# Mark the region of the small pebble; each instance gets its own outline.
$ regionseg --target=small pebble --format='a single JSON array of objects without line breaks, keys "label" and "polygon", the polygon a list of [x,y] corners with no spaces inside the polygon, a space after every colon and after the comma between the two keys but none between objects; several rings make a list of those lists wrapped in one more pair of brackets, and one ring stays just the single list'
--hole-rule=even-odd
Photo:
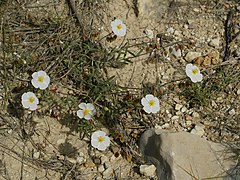
[{"label": "small pebble", "polygon": [[185,57],[185,60],[188,62],[190,62],[196,58],[200,57],[202,55],[201,52],[188,52]]},{"label": "small pebble", "polygon": [[105,169],[103,165],[102,164],[98,166],[98,170],[100,173],[104,172]]},{"label": "small pebble", "polygon": [[147,36],[148,38],[153,39],[154,35],[153,31],[148,29],[147,29],[145,30],[144,31],[144,32]]},{"label": "small pebble", "polygon": [[161,126],[157,124],[156,124],[154,128],[157,129],[162,129],[162,126]]},{"label": "small pebble", "polygon": [[220,38],[219,37],[217,38],[212,39],[209,43],[210,46],[215,48],[219,48],[220,42]]},{"label": "small pebble", "polygon": [[174,35],[177,36],[181,36],[181,31],[179,31],[175,30]]},{"label": "small pebble", "polygon": [[187,111],[187,108],[185,106],[181,108],[181,112],[183,113]]},{"label": "small pebble", "polygon": [[234,51],[234,54],[236,57],[240,57],[240,47],[238,48]]},{"label": "small pebble", "polygon": [[65,139],[58,139],[57,142],[58,145],[65,143]]},{"label": "small pebble", "polygon": [[106,169],[103,173],[103,177],[104,179],[108,178],[112,175],[113,171],[114,170],[110,167]]},{"label": "small pebble", "polygon": [[188,120],[187,122],[186,120],[186,125],[189,126],[192,124],[192,121]]},{"label": "small pebble", "polygon": [[13,130],[11,129],[10,128],[7,132],[8,134],[12,134]]},{"label": "small pebble", "polygon": [[201,10],[197,8],[194,8],[193,11],[196,12],[200,12]]},{"label": "small pebble", "polygon": [[179,119],[179,116],[174,116],[170,119],[172,120],[176,120]]},{"label": "small pebble", "polygon": [[169,128],[170,127],[169,123],[164,123],[166,124],[162,125],[162,128]]},{"label": "small pebble", "polygon": [[196,125],[191,131],[191,133],[199,136],[203,136],[205,132],[204,130],[204,126],[200,125]]},{"label": "small pebble", "polygon": [[174,28],[171,27],[167,29],[167,32],[171,34],[174,32]]},{"label": "small pebble", "polygon": [[108,161],[104,163],[104,164],[105,169],[109,169],[107,168],[111,167],[111,163]]},{"label": "small pebble", "polygon": [[186,23],[184,26],[185,29],[188,29],[188,25]]},{"label": "small pebble", "polygon": [[68,161],[74,164],[78,163],[77,162],[77,160],[73,158],[68,158]]},{"label": "small pebble", "polygon": [[181,116],[182,114],[182,112],[181,111],[177,111],[175,114],[178,116]]},{"label": "small pebble", "polygon": [[238,95],[240,95],[240,89],[238,89],[237,92]]},{"label": "small pebble", "polygon": [[235,115],[236,111],[235,113],[235,109],[231,109],[229,112],[229,115]]},{"label": "small pebble", "polygon": [[156,167],[153,165],[140,165],[140,173],[148,177],[154,177],[155,175]]},{"label": "small pebble", "polygon": [[175,105],[175,110],[179,111],[182,107],[184,105],[178,104]]},{"label": "small pebble", "polygon": [[195,112],[193,112],[192,115],[194,118],[199,118],[200,117],[199,113]]},{"label": "small pebble", "polygon": [[37,159],[40,157],[40,152],[35,152],[33,155],[34,158]]},{"label": "small pebble", "polygon": [[83,157],[85,156],[78,156],[76,161],[77,161],[78,164],[82,164],[87,160]]}]

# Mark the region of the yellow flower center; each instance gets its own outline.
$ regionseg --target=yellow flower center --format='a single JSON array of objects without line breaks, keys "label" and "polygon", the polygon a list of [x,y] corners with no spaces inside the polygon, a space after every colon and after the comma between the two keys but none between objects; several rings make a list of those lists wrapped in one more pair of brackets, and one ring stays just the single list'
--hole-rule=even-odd
[{"label": "yellow flower center", "polygon": [[38,79],[39,82],[43,82],[44,78],[43,76],[39,76]]},{"label": "yellow flower center", "polygon": [[195,75],[198,73],[198,68],[197,70],[196,68],[192,70],[192,74]]},{"label": "yellow flower center", "polygon": [[31,104],[32,103],[35,101],[35,98],[33,97],[29,97],[28,100]]},{"label": "yellow flower center", "polygon": [[86,108],[83,113],[84,113],[84,116],[88,115],[90,111],[88,111],[90,110]]},{"label": "yellow flower center", "polygon": [[122,29],[122,25],[120,24],[118,24],[117,27],[118,30],[121,30]]},{"label": "yellow flower center", "polygon": [[99,136],[101,137],[98,137],[98,142],[100,142],[100,143],[104,141],[105,138],[103,136]]},{"label": "yellow flower center", "polygon": [[150,100],[149,102],[150,106],[154,106],[155,102],[154,100]]}]

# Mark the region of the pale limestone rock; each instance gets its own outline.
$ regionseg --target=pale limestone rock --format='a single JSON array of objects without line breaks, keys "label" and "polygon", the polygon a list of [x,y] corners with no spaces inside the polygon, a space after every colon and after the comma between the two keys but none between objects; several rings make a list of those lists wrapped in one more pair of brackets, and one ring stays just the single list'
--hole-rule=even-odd
[{"label": "pale limestone rock", "polygon": [[203,136],[205,132],[204,130],[204,126],[202,125],[196,125],[191,131],[191,133],[199,136]]},{"label": "pale limestone rock", "polygon": [[201,52],[188,52],[185,57],[185,60],[188,62],[190,62],[196,58],[200,57],[202,55]]},{"label": "pale limestone rock", "polygon": [[174,116],[170,119],[174,121],[175,120],[179,119],[179,116]]},{"label": "pale limestone rock", "polygon": [[140,173],[148,177],[154,177],[155,175],[156,167],[153,165],[141,165],[140,168]]},{"label": "pale limestone rock", "polygon": [[160,1],[152,0],[139,0],[138,3],[139,15],[144,17],[148,17],[150,19],[156,19],[162,16],[167,10],[169,5],[169,1],[165,0]]},{"label": "pale limestone rock", "polygon": [[215,48],[219,48],[220,43],[220,39],[218,36],[217,38],[213,38],[209,43],[209,45]]},{"label": "pale limestone rock", "polygon": [[105,169],[104,166],[102,164],[98,166],[98,170],[101,174]]},{"label": "pale limestone rock", "polygon": [[200,117],[199,113],[195,112],[193,112],[192,115],[194,118],[199,118]]},{"label": "pale limestone rock", "polygon": [[34,158],[37,159],[40,157],[40,152],[35,152],[33,155]]},{"label": "pale limestone rock", "polygon": [[175,110],[179,111],[182,107],[184,105],[178,104],[175,105]]},{"label": "pale limestone rock", "polygon": [[174,28],[173,27],[169,27],[167,30],[168,33],[173,34],[174,32]]},{"label": "pale limestone rock", "polygon": [[[206,140],[198,136],[186,132],[182,132],[172,133],[168,131],[164,130],[160,130],[150,129],[145,132],[140,139],[139,146],[142,154],[146,161],[155,165],[157,170],[158,179],[162,180],[183,180],[202,179],[212,177],[226,176],[226,179],[232,179],[225,173],[227,172],[231,173],[233,168],[236,163],[232,160],[228,159],[232,154],[225,154],[226,150],[225,146],[219,143],[214,143]],[[195,178],[191,177],[192,174]]]},{"label": "pale limestone rock", "polygon": [[183,113],[187,111],[187,108],[185,106],[181,108],[181,112]]},{"label": "pale limestone rock", "polygon": [[112,176],[113,170],[111,167],[107,168],[102,174],[104,179],[108,178]]},{"label": "pale limestone rock", "polygon": [[236,114],[235,109],[231,109],[229,112],[229,115],[235,115]]}]

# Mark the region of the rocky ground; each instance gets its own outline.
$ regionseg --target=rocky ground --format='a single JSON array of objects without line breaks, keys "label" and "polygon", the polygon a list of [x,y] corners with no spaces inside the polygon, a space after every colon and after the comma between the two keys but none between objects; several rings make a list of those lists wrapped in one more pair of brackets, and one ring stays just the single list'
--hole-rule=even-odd
[{"label": "rocky ground", "polygon": [[[102,4],[93,11],[101,11],[102,15],[93,21],[94,25],[102,37],[111,32],[110,23],[114,17],[121,19],[127,25],[127,33],[126,37],[118,39],[112,43],[103,41],[103,46],[108,47],[118,46],[125,41],[135,44],[144,44],[145,54],[129,60],[133,62],[120,68],[107,68],[108,76],[116,75],[116,84],[129,87],[130,99],[136,94],[142,93],[143,89],[154,92],[159,97],[161,109],[157,115],[147,115],[141,112],[137,113],[131,112],[124,114],[120,124],[124,127],[124,138],[129,137],[130,141],[124,139],[125,146],[121,147],[112,136],[112,146],[106,152],[100,152],[91,147],[89,137],[81,138],[80,134],[73,131],[56,118],[46,116],[42,114],[38,117],[33,116],[30,124],[25,124],[28,131],[24,132],[20,129],[21,125],[17,118],[1,116],[0,126],[1,140],[0,147],[1,151],[0,168],[1,179],[58,179],[71,179],[74,175],[75,179],[87,180],[92,179],[157,179],[154,166],[147,165],[139,155],[137,142],[141,134],[148,128],[164,129],[175,132],[184,131],[194,134],[211,141],[224,143],[239,142],[240,106],[240,38],[239,34],[240,20],[240,2],[223,0],[217,1],[202,1],[182,0],[175,1],[135,0],[110,0]],[[205,81],[200,85],[193,85],[186,81],[185,69],[186,63],[195,63],[201,68]],[[27,3],[22,8],[28,8],[34,5],[51,7],[48,0]],[[54,8],[59,12],[63,11],[64,2],[56,1]],[[229,55],[226,51],[227,38],[231,38],[227,47]],[[226,25],[230,28],[230,32],[226,36]],[[153,32],[153,37],[149,36],[148,32]],[[134,47],[132,51],[138,51],[138,47]],[[62,91],[70,91],[63,86]],[[3,102],[5,96],[2,92],[1,96]],[[104,131],[109,132],[107,126]],[[119,130],[122,134],[122,126]],[[28,132],[33,132],[30,136]]]}]

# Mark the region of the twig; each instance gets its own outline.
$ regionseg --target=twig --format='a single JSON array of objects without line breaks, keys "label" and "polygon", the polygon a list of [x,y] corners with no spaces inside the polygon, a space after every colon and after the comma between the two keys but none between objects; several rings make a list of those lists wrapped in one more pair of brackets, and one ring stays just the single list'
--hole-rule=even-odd
[{"label": "twig", "polygon": [[81,21],[80,15],[78,14],[75,4],[74,0],[67,0],[69,6],[73,14],[76,18],[79,25],[80,25],[80,29],[81,29],[83,35],[83,27],[84,27]]},{"label": "twig", "polygon": [[232,35],[231,35],[233,24],[232,20],[233,20],[234,11],[232,9],[228,12],[227,17],[227,18],[225,22],[225,42],[226,42],[225,46],[225,50],[224,54],[223,61],[225,61],[229,58],[230,54],[230,46],[229,46],[232,40]]}]

